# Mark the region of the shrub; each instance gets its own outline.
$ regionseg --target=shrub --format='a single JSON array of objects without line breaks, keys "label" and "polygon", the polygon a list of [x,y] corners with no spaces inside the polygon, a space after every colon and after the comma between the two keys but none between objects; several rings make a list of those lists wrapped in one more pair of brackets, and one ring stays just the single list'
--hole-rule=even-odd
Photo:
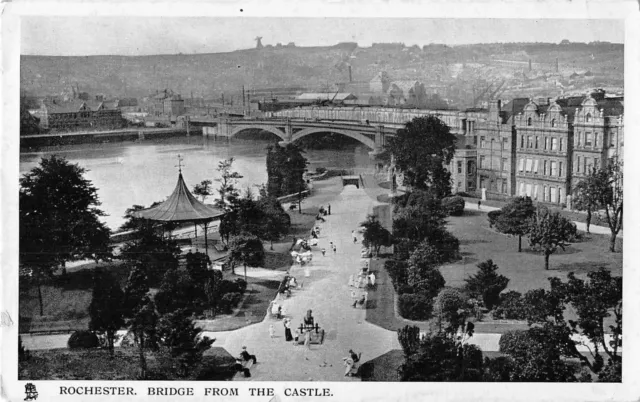
[{"label": "shrub", "polygon": [[241,294],[242,296],[245,292],[247,287],[247,282],[243,279],[239,278],[235,280],[235,281],[237,292]]},{"label": "shrub", "polygon": [[477,265],[479,269],[478,273],[466,279],[465,289],[474,297],[480,297],[484,303],[485,307],[490,310],[500,303],[500,293],[507,287],[509,280],[507,277],[497,274],[498,267],[492,260],[488,260]]},{"label": "shrub", "polygon": [[501,210],[496,210],[488,212],[488,218],[490,227],[494,227],[502,212]]},{"label": "shrub", "polygon": [[95,348],[99,346],[99,340],[96,334],[90,331],[84,330],[80,330],[72,333],[69,339],[67,344],[70,349],[89,348]]},{"label": "shrub", "polygon": [[220,303],[220,308],[222,309],[223,313],[228,314],[232,313],[233,309],[238,303],[241,300],[242,296],[239,292],[233,292],[231,293],[227,293],[222,296]]},{"label": "shrub", "polygon": [[449,216],[460,216],[464,214],[465,200],[460,196],[453,196],[447,197],[442,199],[442,206]]},{"label": "shrub", "polygon": [[525,304],[521,294],[515,291],[509,291],[500,295],[500,302],[493,312],[493,317],[496,319],[511,319],[522,320],[526,318]]},{"label": "shrub", "polygon": [[404,293],[399,290],[407,286],[408,272],[408,265],[406,261],[399,261],[394,259],[385,261],[385,267],[391,279],[393,286],[397,293]]},{"label": "shrub", "polygon": [[408,293],[399,295],[399,309],[400,315],[404,318],[412,320],[427,320],[432,317],[433,307],[433,302],[431,298],[421,294],[413,294]]}]

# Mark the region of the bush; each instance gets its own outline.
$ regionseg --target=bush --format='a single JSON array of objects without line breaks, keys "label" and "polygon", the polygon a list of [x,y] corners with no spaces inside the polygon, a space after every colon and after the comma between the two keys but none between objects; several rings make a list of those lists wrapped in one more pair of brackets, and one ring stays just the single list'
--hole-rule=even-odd
[{"label": "bush", "polygon": [[67,344],[69,349],[92,348],[97,348],[99,345],[99,340],[96,334],[90,331],[84,330],[80,330],[72,333],[69,339]]},{"label": "bush", "polygon": [[407,293],[399,295],[399,313],[404,318],[412,320],[427,320],[432,317],[433,307],[433,302],[431,298],[421,294],[415,294]]},{"label": "bush", "polygon": [[235,280],[236,290],[237,288],[236,292],[240,293],[242,296],[245,292],[247,287],[247,283],[244,279],[238,278]]},{"label": "bush", "polygon": [[465,200],[460,196],[453,196],[447,197],[442,199],[442,206],[449,216],[460,216],[464,214]]},{"label": "bush", "polygon": [[445,331],[455,333],[461,325],[463,325],[468,313],[467,308],[467,302],[464,295],[459,290],[452,288],[444,288],[439,293],[435,299],[434,304],[434,312],[438,317],[440,324],[446,324]]},{"label": "bush", "polygon": [[222,296],[220,303],[220,307],[224,314],[228,314],[232,313],[233,309],[238,303],[241,300],[242,296],[239,292],[233,292],[231,293],[227,293]]},{"label": "bush", "polygon": [[502,212],[501,210],[494,210],[487,213],[490,227],[493,227],[496,223],[500,216]]},{"label": "bush", "polygon": [[507,319],[524,320],[526,317],[525,305],[521,293],[514,291],[509,291],[500,295],[500,302],[493,312],[493,317],[496,319]]},{"label": "bush", "polygon": [[390,277],[395,290],[398,294],[407,293],[400,290],[407,287],[408,271],[408,265],[406,261],[392,260],[394,259],[385,261],[385,267]]}]

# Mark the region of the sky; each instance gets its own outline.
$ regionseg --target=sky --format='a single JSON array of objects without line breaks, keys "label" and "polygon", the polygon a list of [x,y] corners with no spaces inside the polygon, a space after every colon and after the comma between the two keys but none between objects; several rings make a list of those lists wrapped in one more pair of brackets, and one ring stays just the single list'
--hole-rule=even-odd
[{"label": "sky", "polygon": [[175,18],[153,17],[38,17],[31,16],[21,18],[21,55],[38,55],[80,56],[89,55],[135,55],[208,53],[225,52],[256,47],[254,37],[261,36],[263,45],[294,42],[298,46],[330,46],[342,42],[356,42],[363,48],[375,42],[402,42],[409,46],[435,43],[451,45],[502,42],[546,42],[557,43],[564,39],[577,42],[605,41],[624,43],[624,24],[623,20],[479,19],[464,19],[302,18],[237,18],[185,17]]}]

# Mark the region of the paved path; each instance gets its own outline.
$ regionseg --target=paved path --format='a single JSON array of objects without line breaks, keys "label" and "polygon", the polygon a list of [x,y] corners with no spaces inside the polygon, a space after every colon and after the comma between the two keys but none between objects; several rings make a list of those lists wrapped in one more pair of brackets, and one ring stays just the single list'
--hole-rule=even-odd
[{"label": "paved path", "polygon": [[[610,235],[611,233],[610,229],[607,227],[590,224],[590,232],[596,234]],[[500,210],[501,208],[494,207],[482,205],[480,211],[487,213],[491,211]],[[470,210],[478,211],[478,207],[476,203],[465,202],[465,209]],[[574,221],[573,222],[576,226],[578,230],[586,232],[586,224],[582,222]],[[617,237],[619,238],[623,238],[623,231],[621,230]]]},{"label": "paved path", "polygon": [[[215,345],[223,347],[233,355],[237,355],[245,345],[251,353],[257,355],[259,364],[253,367],[251,380],[265,381],[286,379],[294,381],[315,380],[337,381],[354,379],[345,376],[341,358],[346,356],[349,348],[361,353],[363,363],[391,350],[400,348],[395,332],[385,330],[365,321],[365,310],[351,308],[351,291],[348,285],[348,277],[359,270],[361,243],[353,244],[351,233],[371,210],[374,203],[363,190],[348,185],[332,204],[332,215],[322,224],[318,248],[314,248],[314,257],[310,277],[305,278],[303,269],[297,266],[292,267],[291,274],[304,284],[303,289],[296,291],[282,303],[287,314],[292,320],[292,327],[298,327],[307,309],[312,309],[316,322],[327,331],[323,345],[311,345],[310,349],[285,342],[283,322],[267,316],[263,322],[229,332],[204,333],[216,340]],[[274,325],[277,336],[273,339],[269,337],[269,325]],[[329,241],[337,244],[337,253],[329,252]],[[327,251],[325,258],[318,250],[324,247]]]}]

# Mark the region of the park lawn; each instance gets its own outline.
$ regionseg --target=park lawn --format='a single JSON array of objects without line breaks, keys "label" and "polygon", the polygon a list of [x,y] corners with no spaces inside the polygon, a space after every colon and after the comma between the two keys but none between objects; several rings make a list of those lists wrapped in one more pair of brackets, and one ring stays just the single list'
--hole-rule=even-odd
[{"label": "park lawn", "polygon": [[[110,358],[107,350],[99,349],[72,350],[68,349],[60,349],[37,351],[30,351],[31,358],[24,362],[19,362],[18,380],[137,380],[139,373],[139,357],[137,348],[115,348],[114,360]],[[207,367],[227,367],[234,363],[234,358],[221,347],[213,347],[205,352],[202,364]],[[157,373],[158,379],[152,375],[151,379],[184,380],[196,380],[195,372],[184,378],[177,378],[170,371],[160,367],[154,352],[145,351],[149,373]],[[218,379],[230,380],[233,376],[234,372],[222,369],[223,377]]]},{"label": "park lawn", "polygon": [[499,267],[499,273],[511,279],[506,290],[513,290],[523,293],[530,290],[549,287],[548,277],[558,277],[565,281],[569,272],[574,272],[578,277],[585,278],[587,273],[604,267],[610,270],[613,275],[622,275],[622,252],[612,253],[608,251],[608,236],[590,234],[583,241],[569,245],[565,251],[559,250],[550,257],[550,270],[544,270],[544,256],[530,249],[527,238],[522,239],[523,251],[517,252],[518,238],[504,235],[489,228],[487,214],[466,210],[462,217],[448,217],[448,230],[460,240],[460,251],[463,259],[451,264],[447,264],[439,268],[448,286],[461,287],[465,284],[464,279],[477,272],[477,263],[492,259]]},{"label": "park lawn", "polygon": [[[65,275],[59,273],[47,284],[42,286],[43,308],[43,316],[40,315],[37,286],[31,285],[21,289],[19,298],[20,332],[53,331],[59,331],[81,329],[86,329],[88,322],[88,307],[91,301],[93,284],[92,269],[69,269]],[[106,263],[101,263],[100,266],[113,273],[123,287],[126,282],[129,271],[125,265],[118,261]]]}]

